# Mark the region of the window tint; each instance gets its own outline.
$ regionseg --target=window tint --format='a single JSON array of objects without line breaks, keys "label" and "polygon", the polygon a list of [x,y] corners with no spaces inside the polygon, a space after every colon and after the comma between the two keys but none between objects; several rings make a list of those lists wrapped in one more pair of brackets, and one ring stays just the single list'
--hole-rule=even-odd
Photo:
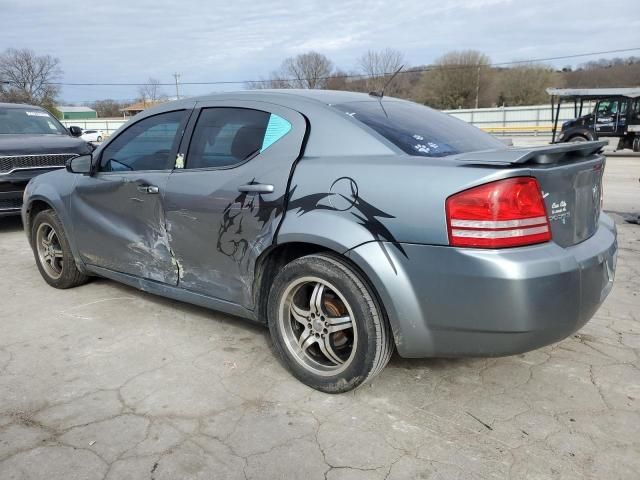
[{"label": "window tint", "polygon": [[169,155],[175,143],[178,139],[177,133],[181,123],[187,113],[183,110],[164,113],[143,119],[133,125],[120,134],[116,139],[106,147],[102,154],[101,163],[101,171],[107,171],[163,170],[171,167]]},{"label": "window tint", "polygon": [[450,116],[421,105],[410,102],[384,101],[365,101],[334,105],[334,107],[371,128],[409,155],[432,157],[440,157],[473,151],[506,148],[504,144],[491,136],[472,126]]},{"label": "window tint", "polygon": [[28,108],[20,108],[12,107],[10,108],[0,108],[0,134],[45,134],[68,135],[67,130],[55,119],[47,112],[36,107]]},{"label": "window tint", "polygon": [[249,109],[220,107],[203,109],[196,125],[188,152],[186,168],[212,168],[229,166],[241,163],[267,148],[285,135],[291,128],[289,122],[279,116],[262,111]]}]

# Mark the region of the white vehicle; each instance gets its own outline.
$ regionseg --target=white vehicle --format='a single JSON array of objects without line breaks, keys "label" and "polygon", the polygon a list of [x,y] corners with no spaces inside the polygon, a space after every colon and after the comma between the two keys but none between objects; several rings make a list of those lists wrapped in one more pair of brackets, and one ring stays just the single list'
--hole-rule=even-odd
[{"label": "white vehicle", "polygon": [[83,132],[81,136],[82,139],[88,142],[102,142],[104,137],[103,131],[99,130],[83,130]]}]

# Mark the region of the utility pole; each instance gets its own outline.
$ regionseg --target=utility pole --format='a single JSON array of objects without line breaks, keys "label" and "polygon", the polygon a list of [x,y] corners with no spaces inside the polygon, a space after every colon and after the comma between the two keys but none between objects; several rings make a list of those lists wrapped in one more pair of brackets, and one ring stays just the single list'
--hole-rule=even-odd
[{"label": "utility pole", "polygon": [[181,75],[177,73],[174,73],[173,75],[175,80],[176,94],[176,99],[180,99],[179,90],[179,79]]},{"label": "utility pole", "polygon": [[479,100],[480,80],[480,65],[478,65],[477,72],[476,94],[475,99],[475,108],[478,109],[479,105]]}]

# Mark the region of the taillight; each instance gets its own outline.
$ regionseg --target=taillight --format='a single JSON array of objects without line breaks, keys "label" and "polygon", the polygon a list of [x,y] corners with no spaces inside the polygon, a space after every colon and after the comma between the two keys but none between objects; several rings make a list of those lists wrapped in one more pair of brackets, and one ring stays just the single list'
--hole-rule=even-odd
[{"label": "taillight", "polygon": [[450,245],[462,247],[499,248],[521,246],[545,242],[551,240],[550,226],[540,188],[534,177],[515,177],[489,183],[463,191],[446,199],[446,211]]}]

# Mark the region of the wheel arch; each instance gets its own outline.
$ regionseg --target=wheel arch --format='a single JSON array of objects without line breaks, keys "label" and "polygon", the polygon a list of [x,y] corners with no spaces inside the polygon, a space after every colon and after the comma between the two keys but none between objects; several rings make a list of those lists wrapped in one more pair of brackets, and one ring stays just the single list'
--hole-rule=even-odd
[{"label": "wheel arch", "polygon": [[381,314],[388,323],[389,320],[385,305],[373,283],[363,269],[351,258],[345,255],[346,249],[336,249],[329,246],[328,242],[318,243],[306,241],[294,241],[274,245],[263,253],[257,260],[255,273],[254,298],[257,321],[267,324],[267,307],[269,287],[280,269],[295,259],[318,253],[327,253],[339,259],[352,268],[369,289],[379,308]]},{"label": "wheel arch", "polygon": [[24,228],[27,233],[27,235],[30,245],[32,240],[31,229],[32,224],[34,219],[37,214],[43,211],[50,209],[56,211],[51,202],[42,198],[35,198],[30,201],[25,210],[26,213],[24,219],[25,224]]}]

